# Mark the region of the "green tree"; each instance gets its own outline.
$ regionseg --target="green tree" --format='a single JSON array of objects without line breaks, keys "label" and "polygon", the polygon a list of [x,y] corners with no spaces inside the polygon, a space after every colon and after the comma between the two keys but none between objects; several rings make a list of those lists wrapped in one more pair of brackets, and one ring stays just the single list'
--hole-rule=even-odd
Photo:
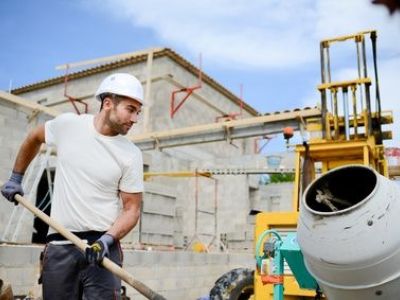
[{"label": "green tree", "polygon": [[294,173],[279,173],[277,174],[271,174],[270,177],[270,181],[271,183],[288,182],[293,182],[295,177]]}]

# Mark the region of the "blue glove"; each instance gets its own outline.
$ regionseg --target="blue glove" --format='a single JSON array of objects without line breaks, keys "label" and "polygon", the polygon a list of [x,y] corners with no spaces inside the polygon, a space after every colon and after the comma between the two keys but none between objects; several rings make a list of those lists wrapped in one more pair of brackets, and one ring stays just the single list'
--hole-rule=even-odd
[{"label": "blue glove", "polygon": [[4,197],[11,202],[12,202],[16,205],[18,205],[18,203],[14,198],[16,194],[23,196],[24,194],[21,183],[23,178],[23,174],[15,172],[12,172],[12,174],[10,178],[1,188],[1,192]]},{"label": "blue glove", "polygon": [[89,247],[86,248],[85,253],[86,261],[90,264],[100,264],[102,261],[104,257],[108,257],[110,254],[109,249],[114,243],[115,242],[114,237],[109,234],[104,234]]}]

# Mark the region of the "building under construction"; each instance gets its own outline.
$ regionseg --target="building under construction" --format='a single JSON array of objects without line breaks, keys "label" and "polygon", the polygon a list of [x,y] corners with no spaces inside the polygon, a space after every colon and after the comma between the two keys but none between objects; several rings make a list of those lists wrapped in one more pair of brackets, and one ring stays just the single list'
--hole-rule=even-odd
[{"label": "building under construction", "polygon": [[[279,157],[278,162],[268,164],[265,156],[259,154],[259,140],[282,132],[285,127],[299,128],[300,120],[320,115],[319,110],[308,108],[262,115],[234,94],[170,49],[163,48],[125,54],[86,62],[61,66],[65,75],[14,89],[10,93],[0,92],[0,114],[2,146],[0,150],[0,180],[4,181],[9,177],[18,148],[29,129],[64,112],[97,114],[100,105],[93,95],[101,80],[111,73],[126,72],[135,75],[144,86],[145,102],[142,117],[127,136],[143,151],[145,178],[145,191],[140,224],[122,241],[125,249],[124,268],[132,274],[169,299],[194,299],[207,294],[217,278],[225,272],[236,267],[253,267],[254,214],[260,210],[275,211],[291,209],[291,182],[268,186],[260,182],[260,174],[279,172],[293,172],[293,163],[290,157]],[[11,284],[15,295],[38,295],[39,255],[46,237],[48,226],[21,207],[2,201],[0,205],[1,234],[0,259],[0,278]],[[37,207],[46,213],[50,212],[52,184],[57,157],[55,149],[42,148],[40,154],[32,163],[25,177],[24,185],[27,198]],[[136,291],[128,287],[127,295],[140,299]]]},{"label": "building under construction", "polygon": [[[154,49],[60,66],[65,75],[15,89],[10,93],[0,92],[0,114],[2,145],[0,152],[0,180],[7,180],[20,144],[29,129],[64,112],[95,114],[100,109],[93,93],[103,78],[112,73],[123,72],[135,75],[145,87],[145,102],[142,117],[127,137],[143,151],[145,190],[140,222],[122,241],[125,249],[124,269],[167,299],[275,299],[318,299],[323,293],[331,299],[375,299],[379,295],[388,300],[398,295],[398,269],[392,261],[398,260],[398,244],[395,240],[399,207],[397,201],[400,190],[389,178],[400,177],[398,148],[384,149],[383,140],[391,139],[392,131],[382,129],[393,122],[392,111],[382,111],[377,74],[376,31],[367,31],[322,41],[320,45],[322,83],[318,86],[321,96],[320,108],[307,108],[262,115],[196,67],[170,49]],[[40,297],[40,288],[36,283],[39,276],[39,257],[49,227],[22,207],[0,201],[1,230],[0,263],[0,278],[11,284],[15,295]],[[24,176],[24,189],[33,211],[49,213],[58,151],[44,146]],[[347,41],[356,44],[358,77],[338,82],[331,81],[330,45]],[[285,154],[266,157],[260,153],[260,142],[277,134],[289,140],[295,130],[302,132],[303,143]],[[371,39],[375,80],[367,76],[366,39]],[[266,185],[265,174],[291,174],[293,181]],[[143,299],[141,295],[130,286],[123,292],[132,298]],[[370,87],[375,84],[375,102],[371,98]]]}]

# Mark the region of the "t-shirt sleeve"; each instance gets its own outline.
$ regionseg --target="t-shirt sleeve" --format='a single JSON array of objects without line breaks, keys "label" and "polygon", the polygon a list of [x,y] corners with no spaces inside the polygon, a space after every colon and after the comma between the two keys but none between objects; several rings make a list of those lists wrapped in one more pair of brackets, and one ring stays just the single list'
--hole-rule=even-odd
[{"label": "t-shirt sleeve", "polygon": [[66,113],[60,115],[53,119],[45,123],[45,143],[49,146],[57,146],[59,140],[60,130],[66,126],[67,126],[68,122],[73,119],[76,115],[72,113]]},{"label": "t-shirt sleeve", "polygon": [[129,193],[138,193],[144,191],[143,176],[143,162],[142,155],[141,151],[137,148],[135,148],[134,156],[131,162],[128,166],[124,168],[122,177],[120,182],[119,189],[124,192]]}]

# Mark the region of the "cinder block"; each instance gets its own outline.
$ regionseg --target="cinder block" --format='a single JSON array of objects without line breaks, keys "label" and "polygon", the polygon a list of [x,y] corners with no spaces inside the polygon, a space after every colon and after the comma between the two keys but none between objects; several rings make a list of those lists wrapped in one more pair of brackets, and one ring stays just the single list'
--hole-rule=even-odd
[{"label": "cinder block", "polygon": [[244,241],[246,239],[245,232],[235,231],[237,232],[231,232],[227,233],[227,238],[228,242],[233,241]]},{"label": "cinder block", "polygon": [[245,233],[246,240],[249,241],[253,241],[254,239],[254,230],[247,230]]},{"label": "cinder block", "polygon": [[[0,128],[3,127],[4,127],[6,118],[3,114],[0,113]],[[0,110],[2,108],[0,104]]]},{"label": "cinder block", "polygon": [[27,126],[28,128],[28,124],[26,118],[23,119],[19,118],[14,119],[10,118],[6,118],[5,120],[5,124],[4,125],[17,136],[26,135],[26,134],[28,131]]},{"label": "cinder block", "polygon": [[251,252],[253,252],[254,244],[254,242],[252,241],[229,241],[228,244],[228,249],[233,250]]},{"label": "cinder block", "polygon": [[193,260],[193,256],[196,254],[190,251],[178,251],[180,252],[176,252],[177,257],[176,260],[176,264],[178,267],[185,266],[189,265]]},{"label": "cinder block", "polygon": [[5,163],[4,164],[13,166],[14,162],[14,160],[11,161],[11,158],[15,158],[13,157],[16,156],[16,152],[17,150],[11,146],[8,142],[5,142],[1,147],[0,152],[1,158],[0,156],[1,162],[1,163]]},{"label": "cinder block", "polygon": [[[156,182],[145,182],[145,189],[146,193],[148,193],[154,195],[164,196],[170,198],[176,198],[176,189],[170,185]],[[166,158],[162,159],[165,160],[165,159]]]},{"label": "cinder block", "polygon": [[151,279],[153,279],[158,276],[156,269],[156,268],[146,266],[146,267],[141,266],[129,267],[129,268],[124,266],[125,269],[136,278],[140,278],[141,281]]},{"label": "cinder block", "polygon": [[255,223],[256,215],[249,215],[251,214],[247,215],[247,224],[251,224],[254,225]]},{"label": "cinder block", "polygon": [[128,251],[124,251],[124,265],[128,266],[133,266],[133,267],[138,265],[141,266],[154,266],[155,264],[156,259],[155,258],[156,254],[157,253],[148,251],[140,250],[126,250]]},{"label": "cinder block", "polygon": [[178,287],[178,283],[176,279],[171,277],[170,275],[166,274],[164,274],[165,276],[166,277],[162,276],[163,279],[159,281],[161,281],[160,289],[165,291],[172,290],[176,290]]},{"label": "cinder block", "polygon": [[170,235],[172,236],[174,232],[174,221],[173,217],[156,214],[147,214],[149,213],[143,214],[141,229],[142,228],[142,233],[154,233],[161,234]]},{"label": "cinder block", "polygon": [[162,195],[151,193],[153,192],[147,192],[146,191],[145,196],[143,203],[143,212],[172,216],[175,216],[175,205],[176,199],[169,196]]},{"label": "cinder block", "polygon": [[171,235],[154,234],[148,233],[142,233],[141,236],[141,243],[145,244],[154,245],[173,245],[173,236]]},{"label": "cinder block", "polygon": [[184,246],[184,237],[182,233],[183,232],[174,232],[173,239],[173,244],[177,249],[185,247]]},{"label": "cinder block", "polygon": [[10,283],[12,285],[13,289],[14,290],[18,291],[23,289],[23,287],[30,287],[34,285],[35,281],[36,279],[37,281],[37,272],[35,268],[27,266],[27,267],[12,268],[8,268],[6,273],[4,275],[3,280]]},{"label": "cinder block", "polygon": [[6,118],[6,119],[9,118],[13,119],[17,118],[18,113],[16,109],[16,105],[9,104],[5,104],[5,102],[0,100],[0,114]]},{"label": "cinder block", "polygon": [[139,234],[138,230],[133,230],[125,236],[121,241],[121,243],[123,246],[124,247],[128,247],[128,246],[133,244],[138,243],[139,239]]},{"label": "cinder block", "polygon": [[10,267],[23,267],[29,265],[37,265],[39,260],[40,253],[43,248],[39,246],[31,246],[9,245],[0,245],[0,266],[5,268]]}]

